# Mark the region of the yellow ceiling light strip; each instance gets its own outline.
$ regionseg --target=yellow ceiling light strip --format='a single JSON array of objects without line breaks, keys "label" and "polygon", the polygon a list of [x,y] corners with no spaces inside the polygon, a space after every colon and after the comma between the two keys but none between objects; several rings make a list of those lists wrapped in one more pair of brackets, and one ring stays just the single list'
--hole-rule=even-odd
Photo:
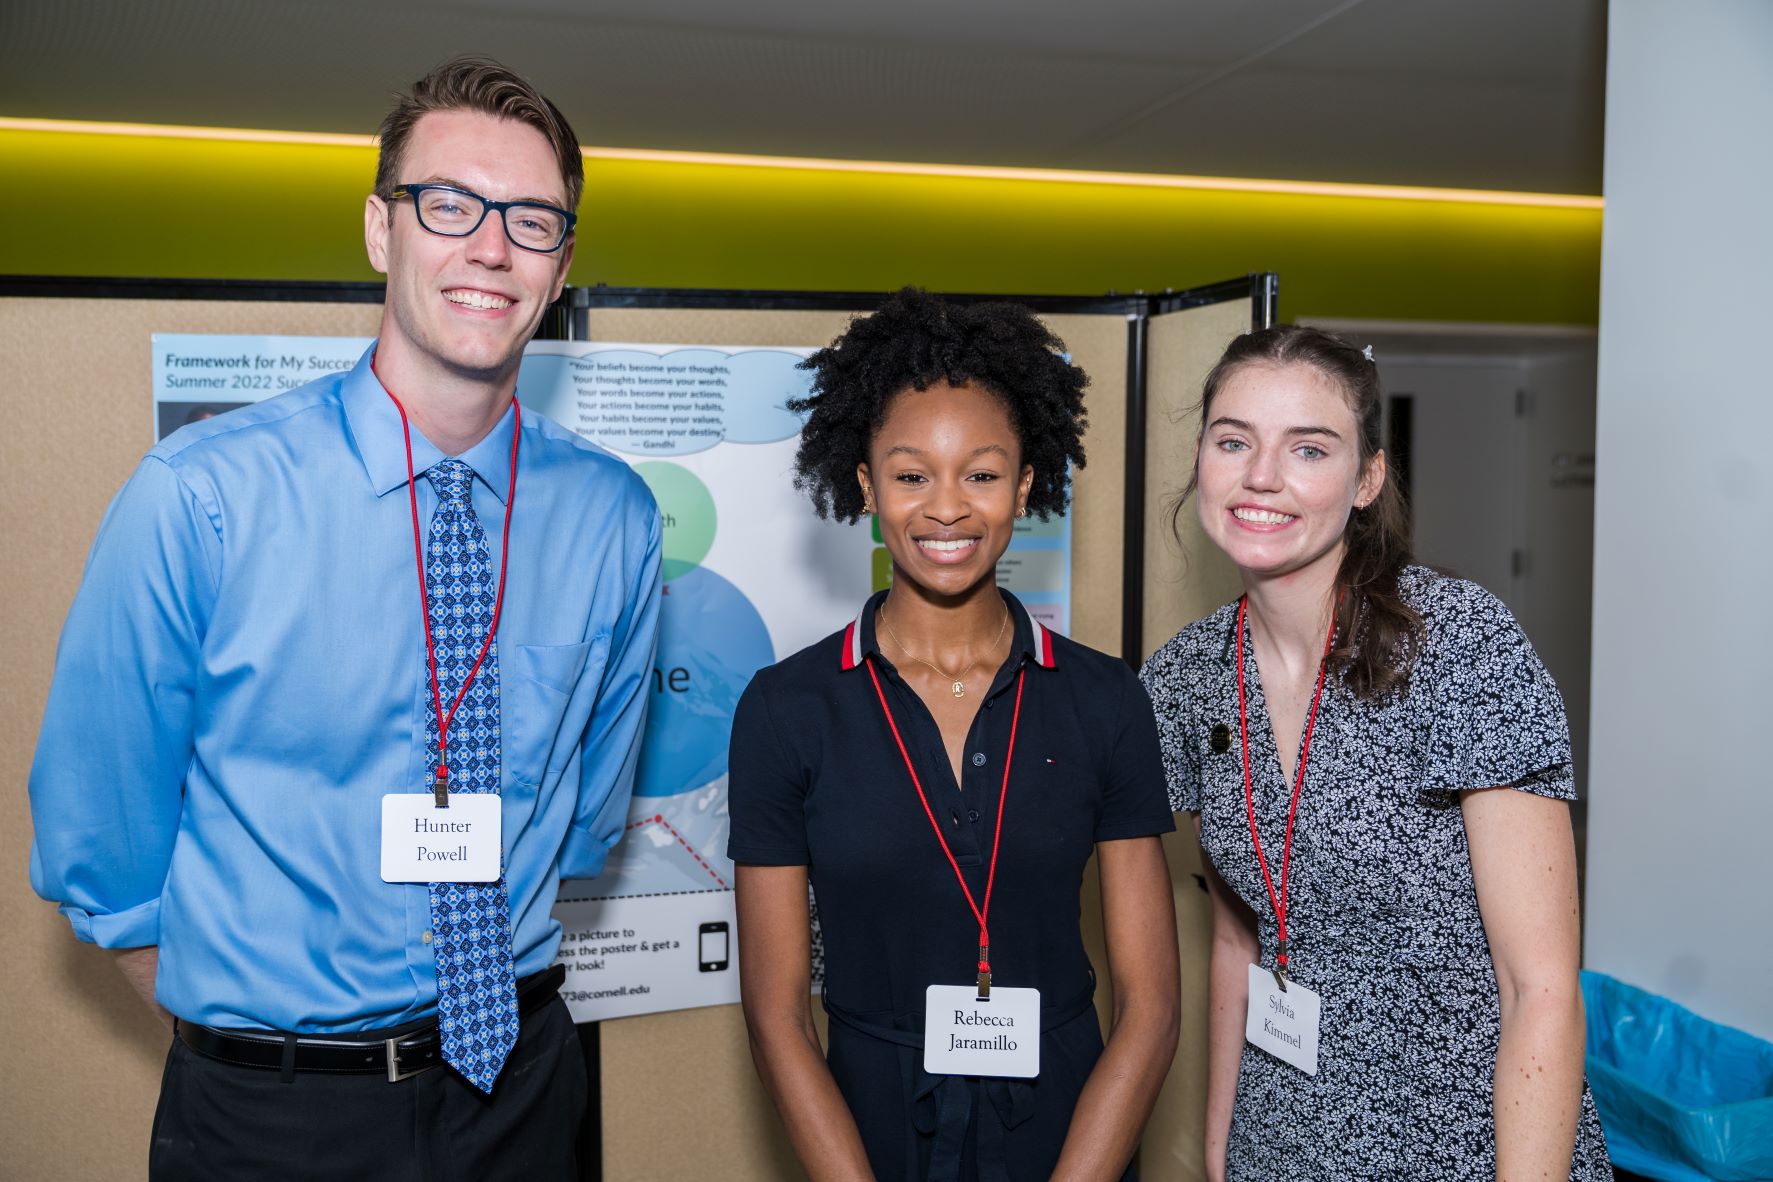
[{"label": "yellow ceiling light strip", "polygon": [[70,134],[114,135],[241,142],[250,142],[359,147],[374,146],[375,136],[363,135],[189,126],[58,120],[0,117],[0,131],[25,131]]},{"label": "yellow ceiling light strip", "polygon": [[1602,197],[1505,191],[1158,174],[871,161],[592,147],[584,149],[586,157],[653,162],[975,178],[1344,197],[1436,201],[1599,209],[1605,204]]},{"label": "yellow ceiling light strip", "polygon": [[[790,169],[816,171],[1105,185],[1390,200],[1429,201],[1599,210],[1605,207],[1603,197],[1488,190],[1095,171],[894,162],[618,148],[585,147],[586,159],[689,165]],[[11,118],[0,117],[0,131],[9,130],[359,147],[374,146],[374,136],[311,132]]]}]

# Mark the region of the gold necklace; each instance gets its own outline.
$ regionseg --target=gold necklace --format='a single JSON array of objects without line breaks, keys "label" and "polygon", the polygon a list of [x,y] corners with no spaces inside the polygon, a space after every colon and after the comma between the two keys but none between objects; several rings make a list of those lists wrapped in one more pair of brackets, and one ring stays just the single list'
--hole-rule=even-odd
[{"label": "gold necklace", "polygon": [[[932,662],[916,656],[893,631],[887,619],[883,602],[878,618],[888,635],[907,657],[930,668],[943,678],[951,681],[951,691],[956,700],[964,697],[966,690],[963,678],[978,664],[976,657],[956,675],[951,675]],[[1009,610],[1006,604],[999,630],[987,650],[991,652],[1001,640],[1010,618]]]}]

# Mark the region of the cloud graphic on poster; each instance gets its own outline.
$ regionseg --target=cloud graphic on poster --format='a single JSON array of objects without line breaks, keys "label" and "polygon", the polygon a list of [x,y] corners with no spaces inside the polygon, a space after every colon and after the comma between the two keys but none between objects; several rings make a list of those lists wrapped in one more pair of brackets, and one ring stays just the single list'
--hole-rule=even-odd
[{"label": "cloud graphic on poster", "polygon": [[728,414],[728,440],[742,443],[768,443],[790,438],[800,433],[803,419],[786,408],[788,399],[805,397],[811,390],[811,375],[797,368],[802,359],[800,355],[783,351],[759,349],[732,354],[728,360],[735,388],[744,394],[730,402]]},{"label": "cloud graphic on poster", "polygon": [[786,409],[786,402],[810,391],[810,376],[797,368],[802,354],[780,349],[719,350],[687,347],[658,354],[636,349],[589,349],[577,355],[554,351],[558,345],[527,352],[520,371],[519,392],[526,404],[609,449],[631,456],[678,456],[703,451],[721,442],[768,443],[791,438],[801,430],[801,418]]}]

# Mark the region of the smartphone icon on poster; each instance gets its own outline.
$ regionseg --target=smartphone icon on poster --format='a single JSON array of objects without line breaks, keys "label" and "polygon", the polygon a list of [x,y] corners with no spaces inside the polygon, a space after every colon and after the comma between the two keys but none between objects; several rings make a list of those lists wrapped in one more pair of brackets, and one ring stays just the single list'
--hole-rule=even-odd
[{"label": "smartphone icon on poster", "polygon": [[702,972],[726,971],[729,964],[729,924],[725,921],[714,921],[699,924],[698,943],[699,967]]}]

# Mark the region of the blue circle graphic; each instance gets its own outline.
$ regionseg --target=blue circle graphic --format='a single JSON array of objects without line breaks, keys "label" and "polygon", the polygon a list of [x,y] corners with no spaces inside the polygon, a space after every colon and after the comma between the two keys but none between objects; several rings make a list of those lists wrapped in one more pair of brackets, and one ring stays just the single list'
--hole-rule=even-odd
[{"label": "blue circle graphic", "polygon": [[669,796],[697,789],[725,774],[731,722],[740,695],[755,672],[775,660],[768,631],[754,606],[732,583],[702,566],[664,584],[658,650],[648,684],[649,710],[633,793],[645,797]]}]

